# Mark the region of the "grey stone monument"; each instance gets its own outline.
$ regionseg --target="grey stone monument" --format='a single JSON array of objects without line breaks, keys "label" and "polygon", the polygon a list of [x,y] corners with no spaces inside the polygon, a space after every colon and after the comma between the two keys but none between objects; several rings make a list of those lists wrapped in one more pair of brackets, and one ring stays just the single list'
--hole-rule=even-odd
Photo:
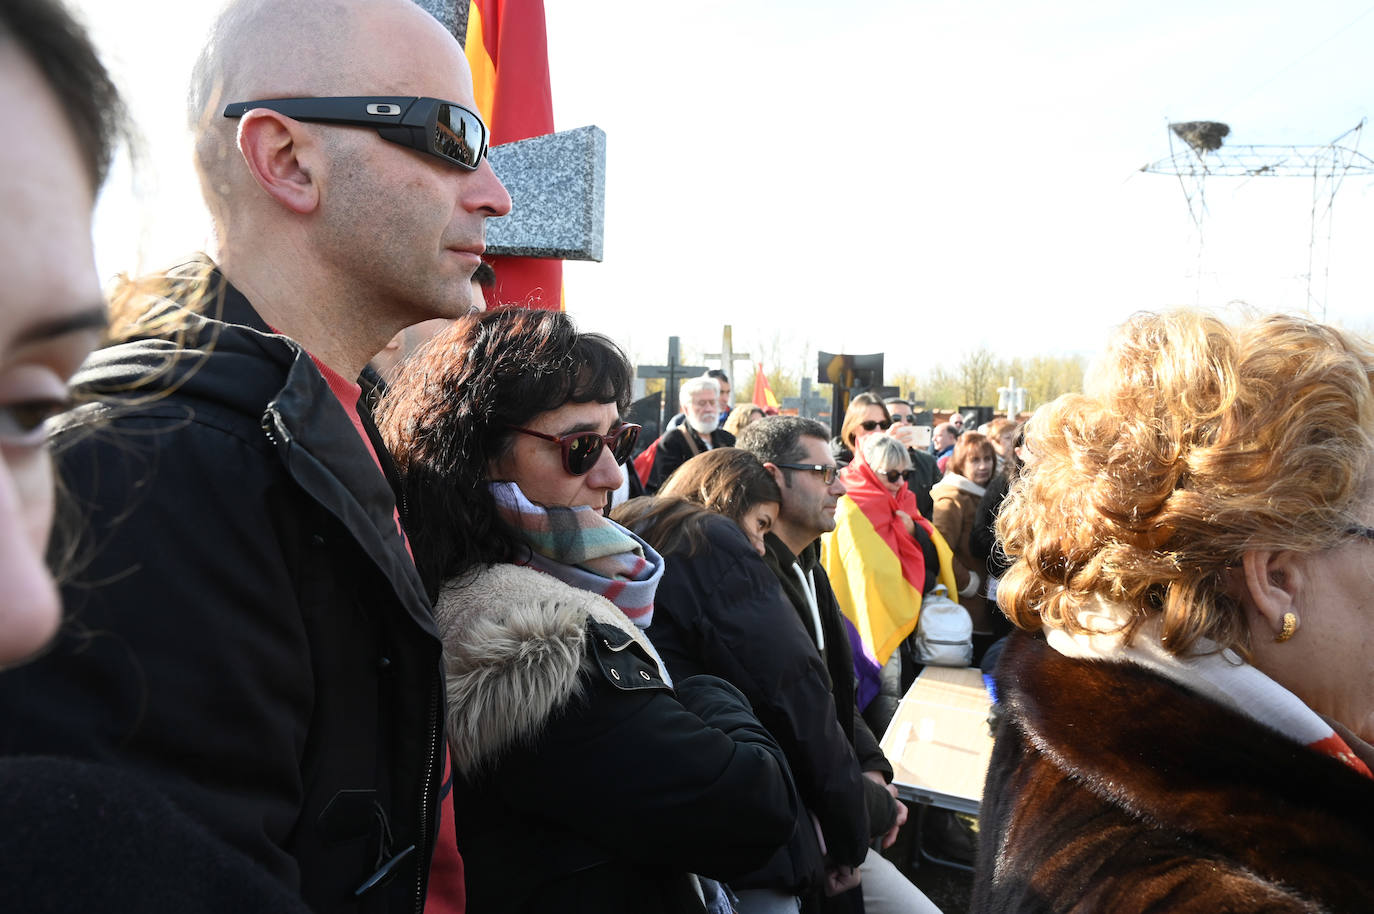
[{"label": "grey stone monument", "polygon": [[[490,150],[490,163],[511,194],[514,206],[509,216],[488,220],[487,249],[490,255],[601,261],[603,253],[605,150],[605,134],[597,127],[589,126],[497,146]],[[461,44],[465,41],[470,0],[414,0],[453,33]]]}]

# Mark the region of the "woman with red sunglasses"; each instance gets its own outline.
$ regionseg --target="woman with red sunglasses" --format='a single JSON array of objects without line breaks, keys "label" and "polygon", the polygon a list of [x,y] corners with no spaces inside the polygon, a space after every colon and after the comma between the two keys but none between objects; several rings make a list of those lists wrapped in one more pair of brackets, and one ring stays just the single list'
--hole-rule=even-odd
[{"label": "woman with red sunglasses", "polygon": [[380,429],[401,470],[414,555],[436,601],[436,619],[444,642],[454,807],[471,911],[663,912],[728,910],[718,880],[755,869],[789,838],[797,809],[782,754],[735,687],[711,676],[693,676],[673,683],[644,631],[650,624],[664,561],[647,543],[604,515],[639,429],[619,419],[629,400],[631,372],[623,353],[606,337],[580,333],[562,312],[507,309],[465,317],[437,336],[402,368],[381,406]]}]

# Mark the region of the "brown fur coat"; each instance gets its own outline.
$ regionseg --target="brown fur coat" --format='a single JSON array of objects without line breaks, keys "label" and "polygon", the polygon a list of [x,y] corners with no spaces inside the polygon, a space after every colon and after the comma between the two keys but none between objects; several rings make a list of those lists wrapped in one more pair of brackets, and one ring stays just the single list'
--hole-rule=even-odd
[{"label": "brown fur coat", "polygon": [[[1005,709],[985,787],[973,912],[1353,912],[1374,910],[1374,780],[1133,664],[1080,661],[1060,655],[1039,638],[1017,632],[998,665],[999,695]],[[1368,757],[1369,747],[1355,740],[1351,748]]]}]

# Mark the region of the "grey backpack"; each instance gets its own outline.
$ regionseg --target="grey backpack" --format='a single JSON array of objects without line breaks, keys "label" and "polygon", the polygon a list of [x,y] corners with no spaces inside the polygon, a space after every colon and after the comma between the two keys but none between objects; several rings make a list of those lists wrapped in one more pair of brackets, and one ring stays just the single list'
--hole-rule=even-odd
[{"label": "grey backpack", "polygon": [[912,639],[917,662],[928,665],[966,667],[971,664],[973,653],[972,635],[973,624],[968,611],[948,597],[945,585],[939,584],[923,598],[917,627]]}]

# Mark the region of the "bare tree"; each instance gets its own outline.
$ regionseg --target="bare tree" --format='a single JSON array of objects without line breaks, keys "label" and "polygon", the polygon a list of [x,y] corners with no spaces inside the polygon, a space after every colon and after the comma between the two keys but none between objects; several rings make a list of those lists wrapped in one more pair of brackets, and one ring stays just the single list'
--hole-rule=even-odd
[{"label": "bare tree", "polygon": [[995,405],[999,374],[1002,368],[989,350],[984,345],[966,354],[961,360],[956,370],[964,403],[955,405]]}]

